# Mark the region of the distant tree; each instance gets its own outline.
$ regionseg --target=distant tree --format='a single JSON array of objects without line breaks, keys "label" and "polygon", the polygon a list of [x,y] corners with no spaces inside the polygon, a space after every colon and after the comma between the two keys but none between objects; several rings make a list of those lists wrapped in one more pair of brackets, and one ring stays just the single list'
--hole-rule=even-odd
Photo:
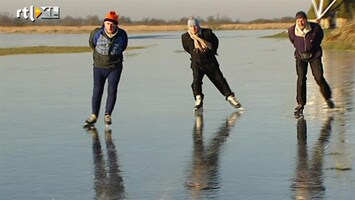
[{"label": "distant tree", "polygon": [[[28,19],[18,18],[11,16],[7,13],[0,13],[0,26],[17,26],[38,25],[36,26],[46,25],[53,26],[51,25],[74,26],[86,26],[84,25],[96,26],[101,25],[103,21],[103,18],[100,18],[96,15],[89,15],[84,18],[75,18],[71,16],[66,16],[59,19],[54,20],[42,19],[38,19],[34,22]],[[242,23],[261,23],[284,22],[290,22],[295,19],[292,17],[287,17],[272,19],[256,19],[249,22],[242,22],[239,20],[232,21],[228,16],[221,16],[217,15],[215,16],[209,16],[206,18],[196,17],[200,20],[201,24],[217,25],[219,24]],[[129,18],[130,17],[120,16],[119,21],[120,24],[133,24],[156,25],[163,25],[182,24],[186,24],[189,17],[183,17],[177,20],[167,20],[152,18],[144,18],[140,20],[134,21]]]},{"label": "distant tree", "polygon": [[100,25],[102,22],[97,15],[90,15],[86,17],[85,22],[84,24],[87,25]]},{"label": "distant tree", "polygon": [[0,14],[0,25],[4,26],[8,26],[12,25],[13,20],[14,19],[10,17],[8,13],[4,13],[6,14]]},{"label": "distant tree", "polygon": [[216,16],[208,16],[207,18],[207,22],[210,24],[225,24],[232,23],[232,20],[228,17],[226,16],[220,17],[219,14],[215,17]]},{"label": "distant tree", "polygon": [[132,24],[133,22],[132,21],[129,17],[121,16],[120,15],[119,22],[121,24]]},{"label": "distant tree", "polygon": [[140,24],[151,25],[161,25],[166,24],[165,20],[159,19],[151,18],[147,17],[149,18],[143,18],[140,22]]},{"label": "distant tree", "polygon": [[188,19],[187,17],[182,17],[184,18],[180,18],[179,21],[178,19],[176,23],[179,24],[186,24]]}]

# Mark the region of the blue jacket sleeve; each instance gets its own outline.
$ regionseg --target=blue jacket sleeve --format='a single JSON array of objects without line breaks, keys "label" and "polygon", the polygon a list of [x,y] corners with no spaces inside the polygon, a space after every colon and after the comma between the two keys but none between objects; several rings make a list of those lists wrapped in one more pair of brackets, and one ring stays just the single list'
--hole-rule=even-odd
[{"label": "blue jacket sleeve", "polygon": [[101,29],[102,28],[97,28],[93,30],[90,34],[89,40],[89,44],[92,49],[94,49],[96,45],[98,37],[99,37],[99,33]]},{"label": "blue jacket sleeve", "polygon": [[128,38],[127,34],[123,29],[119,29],[120,33],[120,42],[121,50],[122,52],[126,50],[128,43]]}]

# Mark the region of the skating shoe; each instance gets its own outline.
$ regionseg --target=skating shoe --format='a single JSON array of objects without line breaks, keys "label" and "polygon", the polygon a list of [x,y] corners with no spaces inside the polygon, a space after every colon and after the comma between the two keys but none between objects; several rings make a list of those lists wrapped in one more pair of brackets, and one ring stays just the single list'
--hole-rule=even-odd
[{"label": "skating shoe", "polygon": [[85,120],[85,124],[84,124],[83,128],[88,130],[92,129],[91,130],[95,128],[94,124],[96,123],[97,119],[96,115],[92,114],[92,116],[91,114],[87,120]]},{"label": "skating shoe", "polygon": [[203,106],[203,99],[201,95],[197,95],[196,97],[194,109],[196,110],[194,111],[201,109]]},{"label": "skating shoe", "polygon": [[335,106],[334,102],[330,99],[329,98],[326,102],[328,106],[328,108],[329,108],[333,109]]},{"label": "skating shoe", "polygon": [[227,97],[227,100],[232,106],[236,108],[236,109],[241,108],[241,106],[240,102],[236,99],[234,95],[231,95]]},{"label": "skating shoe", "polygon": [[90,124],[95,124],[97,122],[97,118],[96,115],[93,114],[91,115],[90,116],[85,122],[85,123]]},{"label": "skating shoe", "polygon": [[294,117],[297,119],[299,119],[303,117],[303,113],[304,105],[300,104],[296,107],[295,108],[294,113]]},{"label": "skating shoe", "polygon": [[106,114],[104,118],[105,124],[107,125],[111,125],[112,121],[111,120],[111,116],[112,115]]},{"label": "skating shoe", "polygon": [[303,112],[304,107],[305,106],[300,104],[296,107],[295,108],[294,113],[298,113]]}]

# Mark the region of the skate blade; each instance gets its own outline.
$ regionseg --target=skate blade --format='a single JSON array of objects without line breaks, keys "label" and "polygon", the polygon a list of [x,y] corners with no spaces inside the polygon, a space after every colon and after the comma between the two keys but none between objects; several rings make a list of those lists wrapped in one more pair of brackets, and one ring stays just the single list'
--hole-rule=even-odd
[{"label": "skate blade", "polygon": [[105,131],[107,131],[111,130],[111,125],[113,124],[105,124]]},{"label": "skate blade", "polygon": [[86,129],[90,130],[95,128],[95,125],[93,124],[86,124],[82,127],[85,129]]},{"label": "skate blade", "polygon": [[300,111],[298,112],[294,112],[294,115],[295,119],[299,119],[304,117],[303,112],[304,111]]},{"label": "skate blade", "polygon": [[245,111],[245,108],[243,107],[239,107],[235,109],[238,111],[236,112],[241,112]]},{"label": "skate blade", "polygon": [[195,113],[202,113],[204,111],[203,107],[199,108],[196,108],[194,109]]}]

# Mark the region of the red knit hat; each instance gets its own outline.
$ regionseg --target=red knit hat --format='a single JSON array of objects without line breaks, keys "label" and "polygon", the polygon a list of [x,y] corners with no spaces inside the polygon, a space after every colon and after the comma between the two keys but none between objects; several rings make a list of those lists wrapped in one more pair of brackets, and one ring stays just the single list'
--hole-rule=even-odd
[{"label": "red knit hat", "polygon": [[106,14],[104,21],[105,23],[105,21],[109,21],[115,23],[117,26],[118,22],[118,17],[119,17],[116,13],[115,11],[110,11],[110,12]]}]

